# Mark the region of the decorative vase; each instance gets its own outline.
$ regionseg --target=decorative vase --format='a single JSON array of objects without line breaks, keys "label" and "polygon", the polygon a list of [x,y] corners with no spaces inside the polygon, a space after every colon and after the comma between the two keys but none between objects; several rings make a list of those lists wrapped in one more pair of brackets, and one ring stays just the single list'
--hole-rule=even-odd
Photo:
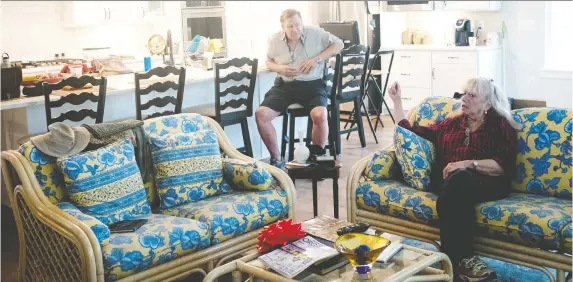
[{"label": "decorative vase", "polygon": [[306,163],[306,162],[309,157],[310,153],[304,142],[304,136],[303,138],[304,131],[300,129],[298,131],[299,144],[294,151],[294,160],[298,163]]},{"label": "decorative vase", "polygon": [[337,238],[334,245],[335,249],[346,257],[354,268],[355,272],[352,281],[359,281],[363,282],[368,281],[374,281],[371,272],[372,266],[382,251],[390,244],[389,240],[383,237],[373,235],[369,235],[361,233],[348,233]]}]

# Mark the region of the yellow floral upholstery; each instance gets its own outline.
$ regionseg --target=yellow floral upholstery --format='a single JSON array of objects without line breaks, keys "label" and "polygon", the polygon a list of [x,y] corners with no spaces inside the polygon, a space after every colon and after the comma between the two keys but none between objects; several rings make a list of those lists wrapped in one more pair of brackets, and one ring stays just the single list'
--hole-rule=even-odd
[{"label": "yellow floral upholstery", "polygon": [[456,115],[460,113],[458,110],[461,108],[461,101],[451,98],[443,97],[439,97],[430,97],[426,99],[421,103],[419,107],[415,109],[414,115],[410,121],[413,125],[426,126],[439,122],[445,119]]},{"label": "yellow floral upholstery", "polygon": [[57,204],[57,206],[68,214],[76,218],[81,221],[88,226],[89,226],[102,246],[108,243],[110,236],[110,232],[109,227],[94,217],[83,213],[75,206],[73,204],[66,202],[62,202]]},{"label": "yellow floral upholstery", "polygon": [[288,215],[288,206],[285,192],[279,188],[270,190],[258,191],[237,191],[227,194],[209,198],[196,202],[175,207],[162,211],[164,214],[198,220],[209,225],[211,232],[211,237],[212,245],[216,244],[240,235],[260,228],[285,217]]},{"label": "yellow floral upholstery", "polygon": [[400,167],[397,161],[395,152],[393,151],[382,150],[375,153],[370,161],[367,166],[364,173],[367,178],[371,180],[376,180],[397,179],[402,178],[401,174]]},{"label": "yellow floral upholstery", "polygon": [[[184,113],[175,115],[165,116],[144,120],[144,130],[147,136],[154,135],[164,136],[168,134],[189,133],[205,130],[214,129],[209,126],[206,120],[202,115],[193,113]],[[144,184],[147,190],[149,202],[152,204],[152,209],[156,209],[158,207],[159,203],[157,192],[154,186],[154,180],[151,180]],[[148,189],[149,187],[153,187],[153,189]]]},{"label": "yellow floral upholstery", "polygon": [[203,130],[198,132],[170,134],[162,136],[150,135],[152,146],[152,155],[154,171],[155,184],[160,200],[160,207],[164,209],[191,202],[195,202],[208,197],[230,192],[230,188],[223,178],[222,165],[216,132],[212,130]]},{"label": "yellow floral upholstery", "polygon": [[572,209],[570,200],[556,198],[539,195],[519,193],[512,193],[505,199],[483,203],[476,206],[476,214],[478,231],[498,239],[530,246],[556,250],[560,247],[561,230],[571,223],[571,217]]},{"label": "yellow floral upholstery", "polygon": [[45,196],[54,204],[56,204],[67,198],[63,175],[57,167],[56,158],[47,155],[38,150],[30,141],[28,141],[20,146],[19,151],[28,161]]},{"label": "yellow floral upholstery", "polygon": [[223,167],[223,175],[226,181],[231,185],[233,189],[242,190],[266,190],[270,188],[273,181],[275,181],[270,173],[256,161],[252,162],[246,162],[241,160],[226,158],[222,159]]},{"label": "yellow floral upholstery", "polygon": [[563,249],[569,253],[570,255],[572,252],[572,225],[570,222],[566,227],[562,229],[561,233],[561,237],[562,241]]},{"label": "yellow floral upholstery", "polygon": [[186,254],[206,248],[210,245],[209,229],[207,225],[201,222],[195,220],[162,215],[153,214],[140,218],[147,218],[148,222],[136,231],[131,233],[115,233],[111,235],[107,244],[104,244],[102,249],[106,281],[113,281],[167,262]]},{"label": "yellow floral upholstery", "polygon": [[436,207],[437,196],[433,193],[421,191],[410,187],[405,183],[401,181],[391,180],[382,180],[380,181],[367,181],[359,185],[356,191],[357,206],[362,209],[416,222],[420,222],[430,224],[434,224],[438,218]]},{"label": "yellow floral upholstery", "polygon": [[404,181],[412,187],[424,191],[431,189],[431,181],[430,177],[433,164],[435,160],[435,146],[429,141],[404,128],[396,125],[394,137],[394,146],[396,150],[396,158],[401,168]]},{"label": "yellow floral upholstery", "polygon": [[151,209],[147,199],[140,172],[135,159],[134,147],[130,139],[124,139],[98,149],[66,157],[61,157],[57,159],[58,166],[64,174],[64,179],[69,196],[71,202],[85,213],[93,216],[107,225],[120,221],[128,220],[137,215],[145,215],[151,213]]},{"label": "yellow floral upholstery", "polygon": [[571,141],[573,112],[569,109],[531,108],[525,109],[513,110],[513,118],[522,124],[523,128],[518,131],[517,137],[518,151],[516,167],[516,174],[512,185],[514,190],[524,192],[564,198],[570,200],[572,196],[572,146]]}]

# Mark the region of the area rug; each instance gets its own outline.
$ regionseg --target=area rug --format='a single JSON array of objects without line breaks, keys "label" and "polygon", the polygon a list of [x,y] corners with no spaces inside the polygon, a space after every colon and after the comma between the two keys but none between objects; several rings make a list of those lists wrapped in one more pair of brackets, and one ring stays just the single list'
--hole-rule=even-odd
[{"label": "area rug", "polygon": [[[485,257],[481,257],[484,262],[490,267],[496,271],[498,278],[492,281],[501,282],[550,282],[549,278],[542,272],[538,270],[493,259]],[[432,251],[437,251],[436,247],[431,244],[411,239],[403,238],[401,242],[408,245]],[[555,276],[556,272],[553,268],[548,270]]]}]

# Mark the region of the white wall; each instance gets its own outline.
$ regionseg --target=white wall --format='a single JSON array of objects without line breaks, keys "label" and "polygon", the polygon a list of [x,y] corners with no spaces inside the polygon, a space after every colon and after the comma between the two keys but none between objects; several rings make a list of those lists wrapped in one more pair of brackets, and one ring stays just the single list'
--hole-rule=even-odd
[{"label": "white wall", "polygon": [[546,77],[541,73],[545,63],[545,37],[546,3],[542,1],[503,1],[501,11],[497,12],[465,12],[443,11],[385,12],[381,13],[381,35],[382,45],[390,46],[401,44],[401,32],[407,28],[417,29],[429,32],[433,37],[433,43],[439,45],[444,43],[444,35],[449,32],[453,33],[453,26],[456,19],[461,18],[469,18],[475,21],[483,20],[485,24],[485,34],[490,31],[501,31],[502,22],[505,22],[507,31],[505,45],[505,87],[508,96],[521,99],[546,100],[549,107],[573,107],[573,91],[571,75],[565,78],[554,78]]}]

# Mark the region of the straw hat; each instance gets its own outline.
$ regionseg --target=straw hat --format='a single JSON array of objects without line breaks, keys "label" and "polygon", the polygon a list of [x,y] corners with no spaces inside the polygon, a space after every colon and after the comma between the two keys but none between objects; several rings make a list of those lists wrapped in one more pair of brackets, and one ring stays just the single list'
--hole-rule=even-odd
[{"label": "straw hat", "polygon": [[30,138],[30,140],[37,148],[39,150],[47,155],[54,157],[63,157],[76,154],[82,151],[88,145],[90,138],[90,133],[85,127],[73,127],[61,122],[51,124],[48,128],[49,132],[41,135]]}]

